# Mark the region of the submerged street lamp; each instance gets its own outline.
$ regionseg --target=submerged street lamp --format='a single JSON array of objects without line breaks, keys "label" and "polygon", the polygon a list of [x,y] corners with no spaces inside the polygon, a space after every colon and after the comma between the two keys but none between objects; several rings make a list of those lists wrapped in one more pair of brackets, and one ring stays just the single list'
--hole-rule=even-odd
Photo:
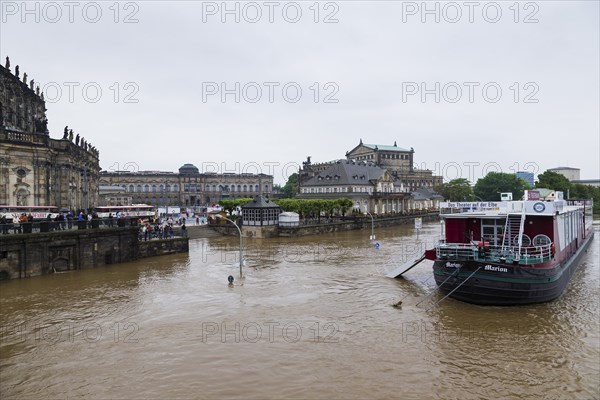
[{"label": "submerged street lamp", "polygon": [[240,240],[239,249],[239,260],[240,278],[242,277],[243,255],[243,239],[241,230],[237,224],[232,220],[217,213],[216,218],[219,219],[224,219],[230,222],[237,228],[239,235]]},{"label": "submerged street lamp", "polygon": [[372,214],[370,212],[366,211],[366,212],[371,218],[371,234],[370,239],[371,241],[375,240],[374,229],[374,220]]}]

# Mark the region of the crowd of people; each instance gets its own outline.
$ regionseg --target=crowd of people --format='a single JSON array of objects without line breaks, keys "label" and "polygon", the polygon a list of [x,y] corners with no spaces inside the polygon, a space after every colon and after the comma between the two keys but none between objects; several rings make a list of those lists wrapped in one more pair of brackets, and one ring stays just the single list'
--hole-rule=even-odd
[{"label": "crowd of people", "polygon": [[[73,229],[128,226],[135,226],[135,219],[132,220],[125,215],[120,213],[110,214],[105,218],[100,218],[95,212],[89,213],[82,210],[78,212],[68,211],[48,215],[43,219],[35,218],[30,214],[22,213],[18,215],[0,214],[0,234],[14,234],[40,232],[60,231]],[[176,218],[163,216],[163,218],[156,217],[143,219],[139,218],[137,222],[139,229],[138,240],[164,239],[174,238],[175,234],[174,227],[179,226],[180,236],[187,236],[186,216]],[[202,222],[200,218],[192,219],[192,226],[196,221],[197,225]],[[125,225],[119,224],[119,219],[128,219]]]},{"label": "crowd of people", "polygon": [[78,212],[70,211],[61,212],[54,214],[48,214],[46,218],[40,219],[34,219],[33,215],[24,213],[17,215],[4,214],[0,215],[0,234],[32,233],[33,230],[42,232],[68,230],[75,228],[79,228],[81,221],[85,221],[85,228],[98,228],[102,224],[111,227],[116,225],[115,220],[120,217],[111,215],[104,219],[100,219],[95,212],[89,213],[83,210]]},{"label": "crowd of people", "polygon": [[186,218],[178,218],[176,221],[172,218],[163,219],[157,218],[153,218],[145,221],[141,219],[138,220],[138,225],[141,227],[137,239],[146,241],[154,238],[159,239],[165,239],[174,238],[175,234],[173,229],[173,225],[176,224],[181,226],[181,236],[187,236]]}]

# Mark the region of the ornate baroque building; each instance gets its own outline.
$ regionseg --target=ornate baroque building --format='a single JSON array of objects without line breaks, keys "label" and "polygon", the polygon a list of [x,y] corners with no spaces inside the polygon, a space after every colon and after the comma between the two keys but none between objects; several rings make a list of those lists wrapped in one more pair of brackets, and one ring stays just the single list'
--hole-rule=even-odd
[{"label": "ornate baroque building", "polygon": [[91,208],[96,204],[98,196],[99,160],[99,152],[78,135],[73,139],[73,131],[65,128],[62,139],[54,139],[49,136],[44,97],[34,79],[28,82],[26,72],[20,77],[19,66],[15,66],[15,73],[11,72],[8,56],[5,67],[0,66],[0,204],[7,205],[38,206],[50,205],[74,210]]},{"label": "ornate baroque building", "polygon": [[364,144],[361,139],[358,145],[353,149],[345,154],[348,160],[360,161],[363,160],[372,162],[381,167],[386,169],[410,191],[413,191],[421,187],[427,187],[432,188],[440,185],[444,182],[442,176],[435,176],[431,170],[419,170],[414,168],[414,148],[408,150],[397,146],[395,141],[393,146],[386,145]]},{"label": "ornate baroque building", "polygon": [[158,206],[198,206],[217,202],[221,199],[243,198],[247,197],[252,198],[260,195],[268,197],[272,194],[273,186],[273,176],[262,174],[243,174],[227,173],[223,174],[209,173],[200,173],[197,167],[191,164],[184,164],[177,173],[156,171],[145,171],[133,172],[127,171],[107,172],[103,171],[100,176],[100,185],[105,186],[122,186],[132,198],[132,203],[143,203]]},{"label": "ornate baroque building", "polygon": [[346,153],[346,159],[326,163],[312,164],[309,156],[299,172],[299,198],[331,199],[345,197],[353,200],[355,209],[376,214],[406,212],[421,209],[435,208],[442,197],[432,191],[432,187],[442,184],[442,176],[436,176],[429,170],[416,170],[413,166],[414,149],[407,150],[396,146],[365,144],[361,141],[354,149]]}]

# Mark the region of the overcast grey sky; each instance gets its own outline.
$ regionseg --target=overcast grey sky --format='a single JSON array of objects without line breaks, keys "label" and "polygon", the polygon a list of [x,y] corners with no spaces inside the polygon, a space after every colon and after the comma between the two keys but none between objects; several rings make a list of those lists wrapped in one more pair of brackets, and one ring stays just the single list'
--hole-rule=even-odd
[{"label": "overcast grey sky", "polygon": [[211,2],[190,1],[80,2],[39,2],[1,1],[0,55],[3,66],[8,54],[13,72],[16,64],[45,90],[51,136],[60,137],[67,124],[99,149],[102,169],[176,170],[184,163],[193,163],[203,171],[234,172],[271,172],[279,184],[309,155],[315,163],[341,158],[360,141],[414,148],[417,167],[432,169],[447,180],[462,176],[473,181],[490,171],[526,170],[539,173],[556,166],[580,167],[582,180],[600,177],[599,154],[599,10],[598,1],[470,2],[333,1]]}]

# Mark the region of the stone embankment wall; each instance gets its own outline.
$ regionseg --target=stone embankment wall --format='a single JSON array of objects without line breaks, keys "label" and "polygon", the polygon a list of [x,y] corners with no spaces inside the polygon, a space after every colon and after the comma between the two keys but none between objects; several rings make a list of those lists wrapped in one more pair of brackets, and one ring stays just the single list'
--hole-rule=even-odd
[{"label": "stone embankment wall", "polygon": [[[327,233],[350,230],[367,229],[371,229],[371,218],[359,218],[355,219],[350,217],[344,221],[329,222],[315,225],[300,225],[299,227],[287,228],[277,227],[273,226],[263,227],[260,234],[256,232],[257,227],[246,227],[242,226],[242,232],[245,237],[253,237],[257,238],[272,237],[294,237]],[[373,226],[377,228],[405,224],[414,224],[415,218],[420,217],[424,222],[440,220],[438,213],[430,213],[426,214],[409,216],[377,217],[373,219]],[[237,229],[230,224],[212,225],[211,229],[221,235],[238,235]]]},{"label": "stone embankment wall", "polygon": [[[287,237],[292,237],[321,234],[342,231],[364,229],[371,229],[371,219],[362,218],[357,220],[342,221],[329,223],[325,223],[317,225],[303,226],[292,228],[278,228],[278,236]],[[414,216],[376,217],[373,221],[374,228],[406,224],[414,224],[414,220],[418,217],[422,218],[423,222],[434,221],[439,219],[438,213],[433,213]]]},{"label": "stone embankment wall", "polygon": [[133,261],[141,258],[188,251],[188,238],[181,238],[138,242],[138,227],[125,227],[123,228],[91,229],[25,234],[9,234],[0,236],[0,280],[24,278],[63,271],[91,268],[113,264]]},{"label": "stone embankment wall", "polygon": [[176,253],[185,252],[189,251],[189,238],[177,237],[172,239],[159,240],[141,241],[138,244],[138,253],[136,258],[143,258]]}]

